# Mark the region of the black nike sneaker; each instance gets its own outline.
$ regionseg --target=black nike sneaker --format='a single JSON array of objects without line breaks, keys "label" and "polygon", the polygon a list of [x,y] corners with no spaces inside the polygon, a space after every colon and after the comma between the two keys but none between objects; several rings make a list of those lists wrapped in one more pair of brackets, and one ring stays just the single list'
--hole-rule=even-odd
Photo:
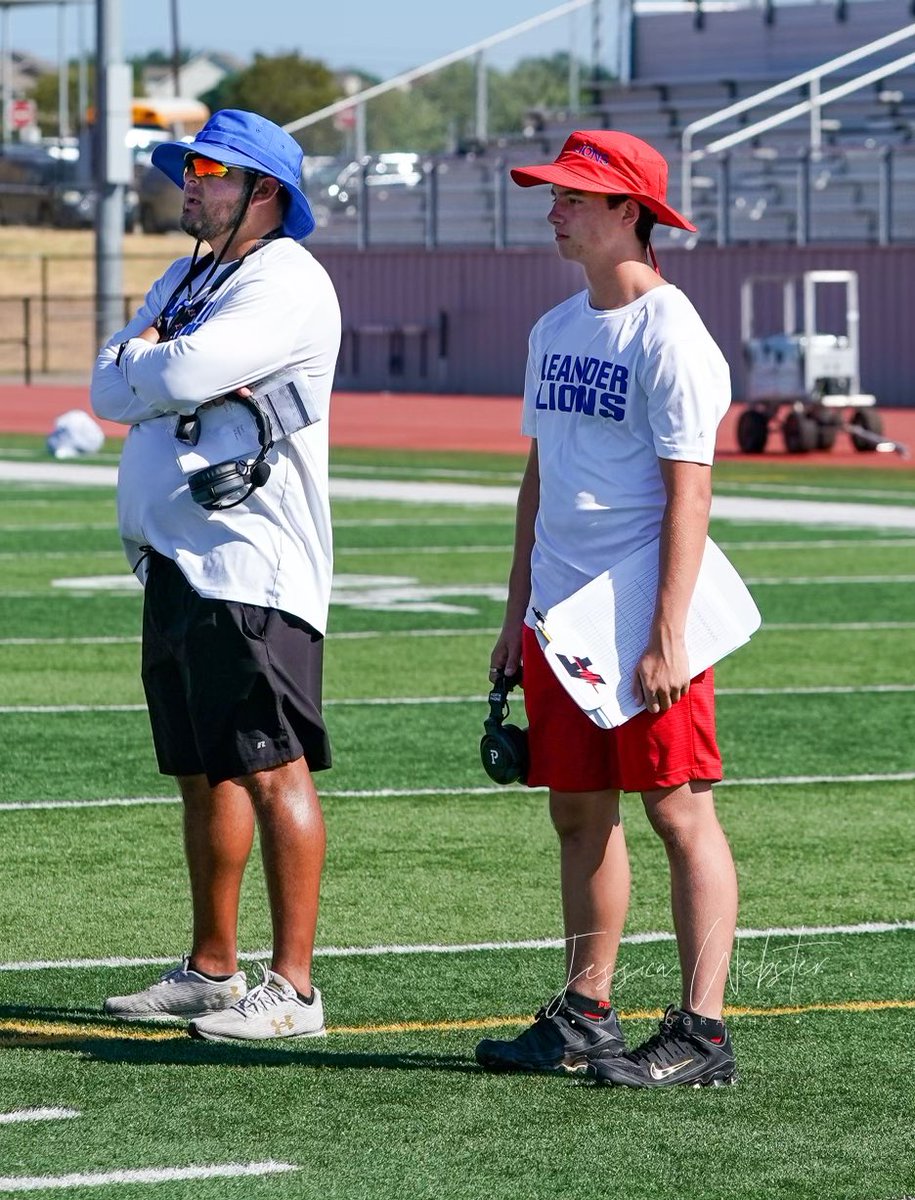
[{"label": "black nike sneaker", "polygon": [[532,1025],[514,1040],[483,1039],[476,1047],[475,1055],[478,1063],[487,1070],[505,1072],[558,1072],[583,1073],[590,1064],[600,1064],[623,1053],[625,1044],[616,1012],[607,1002],[600,1002],[583,997],[566,995],[563,999],[557,998],[539,1010]]},{"label": "black nike sneaker", "polygon": [[658,1032],[632,1051],[612,1059],[590,1064],[587,1072],[598,1084],[649,1088],[671,1086],[722,1086],[736,1083],[738,1078],[732,1045],[724,1024],[669,1006],[666,1011]]}]

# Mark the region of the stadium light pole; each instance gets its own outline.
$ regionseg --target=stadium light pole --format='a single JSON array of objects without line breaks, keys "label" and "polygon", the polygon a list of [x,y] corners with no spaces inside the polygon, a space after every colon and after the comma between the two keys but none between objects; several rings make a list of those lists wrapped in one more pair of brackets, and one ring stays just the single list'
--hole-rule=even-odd
[{"label": "stadium light pole", "polygon": [[120,14],[120,0],[96,0],[96,146],[95,169],[97,196],[96,229],[96,341],[100,344],[123,324],[123,246],[125,211],[125,192],[131,176],[131,156],[127,144],[132,87],[130,68],[123,60]]}]

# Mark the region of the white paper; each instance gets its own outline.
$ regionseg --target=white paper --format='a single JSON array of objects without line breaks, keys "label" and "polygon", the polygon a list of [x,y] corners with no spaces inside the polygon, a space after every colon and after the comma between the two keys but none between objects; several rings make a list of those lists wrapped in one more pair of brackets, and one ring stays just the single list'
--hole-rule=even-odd
[{"label": "white paper", "polygon": [[[537,636],[551,667],[568,693],[596,724],[604,728],[618,726],[645,708],[632,694],[636,668],[646,648],[655,607],[659,570],[659,543],[657,539],[631,555],[549,610],[537,627]],[[721,550],[708,538],[687,619],[685,638],[691,678],[747,642],[761,624],[761,616],[746,586]]]},{"label": "white paper", "polygon": [[199,422],[199,437],[195,446],[176,439],[176,455],[179,466],[185,475],[222,462],[234,460],[249,461],[257,455],[260,445],[254,416],[246,405],[227,398],[224,403],[203,406],[196,411]]}]

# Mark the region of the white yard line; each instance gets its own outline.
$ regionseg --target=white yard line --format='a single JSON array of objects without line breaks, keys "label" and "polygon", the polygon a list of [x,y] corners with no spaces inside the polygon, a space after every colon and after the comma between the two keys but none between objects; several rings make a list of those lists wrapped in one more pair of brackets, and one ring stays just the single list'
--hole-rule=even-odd
[{"label": "white yard line", "polygon": [[24,533],[31,536],[37,533],[55,532],[114,531],[114,525],[110,522],[57,523],[27,524],[23,523],[15,524],[8,523],[0,524],[0,533]]},{"label": "white yard line", "polygon": [[[523,950],[557,949],[565,944],[559,937],[450,944],[441,943],[385,944],[365,946],[315,947],[314,957],[347,958],[501,952]],[[805,925],[778,927],[737,929],[735,937],[744,940],[838,936],[860,936],[915,931],[915,921],[899,921],[833,925]],[[126,957],[122,956],[46,961],[0,962],[0,972],[25,972],[42,970],[118,969],[127,967],[172,965],[180,959],[180,954],[166,957]],[[636,945],[674,942],[676,935],[667,929],[624,935],[621,940],[623,944]],[[244,961],[270,960],[270,947],[255,951],[240,952],[238,958]]]},{"label": "white yard line", "polygon": [[475,544],[471,546],[461,545],[435,545],[371,547],[347,547],[335,546],[335,559],[347,556],[410,556],[419,554],[434,555],[473,554],[487,554],[496,553],[510,555],[512,547],[508,544],[490,545]]},{"label": "white yard line", "polygon": [[41,1107],[0,1113],[0,1125],[6,1124],[25,1123],[70,1119],[79,1117],[81,1113],[77,1110],[63,1107]]},{"label": "white yard line", "polygon": [[141,640],[139,635],[131,636],[93,636],[71,637],[16,637],[0,638],[0,646],[70,645],[108,645],[139,644]]},{"label": "white yard line", "polygon": [[[328,634],[328,641],[333,644],[338,641],[425,637],[429,638],[482,636],[493,637],[498,636],[499,628],[493,627],[454,629],[442,628],[393,630],[335,631]],[[805,622],[765,623],[756,636],[761,636],[768,632],[800,632],[807,631],[858,632],[915,629],[915,621],[878,621],[874,622]],[[50,637],[14,637],[0,638],[0,646],[69,645],[117,645],[140,644],[140,635],[126,636]]]},{"label": "white yard line", "polygon": [[744,576],[744,582],[749,586],[784,586],[839,585],[865,585],[895,583],[904,584],[915,582],[915,575],[894,575],[854,576],[836,576],[762,577]]},{"label": "white yard line", "polygon": [[885,548],[909,548],[915,545],[915,539],[903,537],[894,538],[854,538],[832,539],[741,541],[715,539],[720,548],[726,551],[742,550],[751,551],[785,550],[834,549]]},{"label": "white yard line", "polygon": [[21,550],[0,552],[0,561],[19,561],[25,559],[52,560],[75,559],[81,561],[88,559],[113,558],[122,561],[124,557],[122,550],[89,550],[78,549],[69,551],[63,550]]},{"label": "white yard line", "polygon": [[299,1170],[296,1165],[270,1160],[259,1163],[232,1163],[220,1165],[126,1169],[104,1172],[85,1172],[56,1176],[0,1176],[0,1194],[131,1184],[154,1184],[166,1182],[267,1175]]},{"label": "white yard line", "polygon": [[[869,685],[830,685],[786,688],[752,687],[716,688],[716,695],[733,697],[742,696],[761,696],[830,695],[904,694],[915,692],[915,684],[873,684]],[[324,707],[372,707],[479,704],[485,703],[485,693],[460,696],[398,696],[324,699]],[[0,715],[42,714],[53,715],[106,713],[130,713],[147,711],[145,703],[92,705],[76,704],[50,705],[0,705]]]},{"label": "white yard line", "polygon": [[[502,794],[530,794],[544,789],[532,789],[522,785],[502,787],[485,786],[471,787],[456,785],[442,788],[321,789],[323,799],[389,799],[432,798],[460,796],[496,796]],[[804,775],[773,777],[752,777],[727,779],[717,782],[715,788],[804,786],[815,784],[837,785],[853,783],[893,783],[915,781],[915,771],[887,773],[863,773],[844,775]],[[15,812],[107,808],[125,808],[178,804],[178,796],[146,796],[35,801],[12,801],[0,803],[0,812]]]},{"label": "white yard line", "polygon": [[[787,496],[784,500],[758,499],[746,496],[730,497],[718,495],[713,498],[711,514],[713,519],[782,524],[806,524],[820,530],[823,526],[915,529],[915,506],[893,505],[876,505],[827,501],[806,501]],[[803,490],[797,489],[795,495]]]}]

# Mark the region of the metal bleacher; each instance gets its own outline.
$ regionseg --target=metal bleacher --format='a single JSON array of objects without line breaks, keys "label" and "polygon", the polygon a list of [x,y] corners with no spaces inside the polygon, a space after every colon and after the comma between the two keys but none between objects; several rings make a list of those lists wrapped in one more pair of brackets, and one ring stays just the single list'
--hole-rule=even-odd
[{"label": "metal bleacher", "polygon": [[[551,237],[545,218],[549,203],[542,189],[518,189],[507,182],[508,168],[554,157],[572,128],[618,128],[647,139],[663,153],[670,167],[668,195],[673,204],[692,215],[702,240],[730,244],[826,242],[872,244],[915,242],[915,25],[904,26],[886,0],[858,0],[859,43],[838,41],[829,4],[799,5],[790,10],[785,44],[792,46],[792,69],[764,71],[753,59],[754,41],[745,34],[739,42],[743,58],[713,52],[703,64],[703,34],[689,26],[688,73],[672,76],[656,46],[684,42],[684,25],[659,26],[663,36],[643,39],[651,50],[648,73],[636,74],[626,83],[582,83],[582,106],[539,114],[536,124],[522,132],[493,136],[469,154],[428,157],[418,186],[375,200],[364,187],[365,202],[348,223],[336,221],[317,233],[316,240],[333,243],[497,246],[546,244]],[[698,237],[666,228],[655,231],[656,242],[690,246]],[[809,105],[828,89],[848,92],[821,106],[814,137]],[[807,111],[748,136],[766,118],[775,123],[786,110],[807,105]],[[764,99],[744,111],[730,113],[731,106],[762,94]],[[818,45],[841,51],[811,61]],[[828,62],[835,65],[828,77],[809,79]],[[706,126],[700,138],[691,138],[695,123]],[[807,40],[805,61],[795,43]],[[785,87],[780,95],[765,97],[776,85]],[[857,61],[878,44],[871,61]],[[721,141],[734,142],[719,152],[713,148]],[[725,112],[710,128],[711,115]],[[750,20],[746,10],[734,18]],[[814,36],[821,22],[824,37]]]}]

